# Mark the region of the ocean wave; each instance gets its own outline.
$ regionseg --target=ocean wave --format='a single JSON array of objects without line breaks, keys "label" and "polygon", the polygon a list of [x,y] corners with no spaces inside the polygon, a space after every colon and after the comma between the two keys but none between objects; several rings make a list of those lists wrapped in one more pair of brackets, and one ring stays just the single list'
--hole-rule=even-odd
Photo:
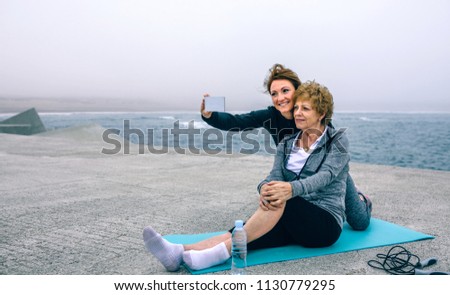
[{"label": "ocean wave", "polygon": [[171,120],[175,120],[175,117],[173,116],[161,116],[157,118],[160,118],[158,119]]},{"label": "ocean wave", "polygon": [[0,120],[6,119],[13,116],[19,114],[17,113],[0,113]]},{"label": "ocean wave", "polygon": [[42,116],[70,116],[84,114],[80,112],[40,112],[39,115]]},{"label": "ocean wave", "polygon": [[138,112],[118,112],[120,111],[114,112],[104,112],[100,111],[80,112],[76,111],[74,112],[39,112],[39,115],[44,116],[64,116],[83,115],[110,115],[129,114],[134,114]]},{"label": "ocean wave", "polygon": [[386,119],[376,118],[371,118],[363,116],[364,117],[359,117],[360,120],[368,122],[383,122],[387,121]]},{"label": "ocean wave", "polygon": [[196,121],[193,120],[189,121],[180,121],[179,123],[181,128],[185,128],[185,129],[189,127],[192,121],[193,121],[194,130],[195,129],[205,129],[210,128],[210,125],[202,121]]}]

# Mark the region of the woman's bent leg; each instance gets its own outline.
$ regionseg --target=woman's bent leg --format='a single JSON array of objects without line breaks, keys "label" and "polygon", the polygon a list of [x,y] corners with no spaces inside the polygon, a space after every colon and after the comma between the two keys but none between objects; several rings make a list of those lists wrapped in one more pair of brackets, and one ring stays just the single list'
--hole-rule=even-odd
[{"label": "woman's bent leg", "polygon": [[286,204],[274,211],[270,210],[269,211],[265,211],[260,208],[254,213],[246,223],[244,227],[247,233],[247,243],[250,243],[261,237],[271,231],[280,220],[286,208]]},{"label": "woman's bent leg", "polygon": [[339,237],[342,231],[342,229],[335,217],[327,211],[313,204],[302,198],[299,197],[289,200],[284,214],[279,223],[281,224],[291,238],[291,242],[306,247],[326,247],[335,243]]},{"label": "woman's bent leg", "polygon": [[[191,268],[197,270],[206,268],[223,263],[230,257],[231,251],[231,233],[227,233],[222,235],[217,239],[212,238],[192,245],[186,246],[186,248],[197,249],[201,249],[205,246],[212,245],[211,248],[200,250],[191,250],[183,252],[183,261]],[[270,231],[278,222],[282,215],[284,210],[284,206],[274,211],[265,211],[260,208],[256,211],[246,223],[244,227],[247,233],[247,242],[250,242],[260,237]],[[218,240],[220,244],[215,244]],[[221,240],[227,238],[224,242]]]},{"label": "woman's bent leg", "polygon": [[248,245],[248,249],[253,250],[257,249],[278,247],[291,244],[296,244],[308,247],[323,247],[331,245],[338,239],[342,231],[342,229],[335,218],[327,211],[311,203],[300,197],[294,197],[287,202],[282,217],[272,230],[266,234],[255,240]]},{"label": "woman's bent leg", "polygon": [[357,191],[356,187],[350,175],[349,175],[347,179],[346,192],[345,202],[346,210],[345,210],[347,222],[354,230],[364,230],[368,227],[370,223],[371,213],[372,209],[370,200],[366,199],[366,197]]}]

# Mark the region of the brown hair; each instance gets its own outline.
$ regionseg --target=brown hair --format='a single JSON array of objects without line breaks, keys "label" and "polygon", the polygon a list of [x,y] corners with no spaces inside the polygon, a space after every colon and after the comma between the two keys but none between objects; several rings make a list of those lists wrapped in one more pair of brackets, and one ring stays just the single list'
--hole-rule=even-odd
[{"label": "brown hair", "polygon": [[321,115],[325,114],[324,118],[320,121],[323,126],[330,122],[333,114],[334,105],[333,98],[332,94],[329,92],[328,88],[319,84],[314,81],[307,81],[300,86],[294,93],[292,98],[295,104],[299,100],[305,100],[311,102],[313,109]]},{"label": "brown hair", "polygon": [[290,69],[284,67],[284,66],[280,64],[276,64],[272,66],[272,67],[269,71],[269,73],[264,82],[264,88],[265,86],[267,92],[270,93],[270,89],[271,85],[274,80],[280,80],[284,79],[290,81],[293,85],[296,90],[301,84],[301,82],[298,76],[295,72]]}]

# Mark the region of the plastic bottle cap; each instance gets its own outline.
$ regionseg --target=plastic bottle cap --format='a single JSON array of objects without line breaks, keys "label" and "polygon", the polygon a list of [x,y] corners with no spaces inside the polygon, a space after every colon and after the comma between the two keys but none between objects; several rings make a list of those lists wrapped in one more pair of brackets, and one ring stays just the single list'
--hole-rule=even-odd
[{"label": "plastic bottle cap", "polygon": [[243,226],[243,221],[241,220],[236,220],[235,223],[235,227],[240,228],[244,227]]}]

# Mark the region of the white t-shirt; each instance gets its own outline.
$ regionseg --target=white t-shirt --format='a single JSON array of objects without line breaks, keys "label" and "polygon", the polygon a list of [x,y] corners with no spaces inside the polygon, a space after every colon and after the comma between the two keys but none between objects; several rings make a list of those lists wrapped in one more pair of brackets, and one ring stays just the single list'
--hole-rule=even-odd
[{"label": "white t-shirt", "polygon": [[324,135],[327,130],[327,125],[324,131],[320,137],[311,145],[309,150],[307,151],[306,151],[302,148],[297,147],[296,144],[298,137],[301,134],[299,133],[294,141],[286,168],[296,173],[297,175],[302,170],[308,158],[317,146],[318,143]]}]

